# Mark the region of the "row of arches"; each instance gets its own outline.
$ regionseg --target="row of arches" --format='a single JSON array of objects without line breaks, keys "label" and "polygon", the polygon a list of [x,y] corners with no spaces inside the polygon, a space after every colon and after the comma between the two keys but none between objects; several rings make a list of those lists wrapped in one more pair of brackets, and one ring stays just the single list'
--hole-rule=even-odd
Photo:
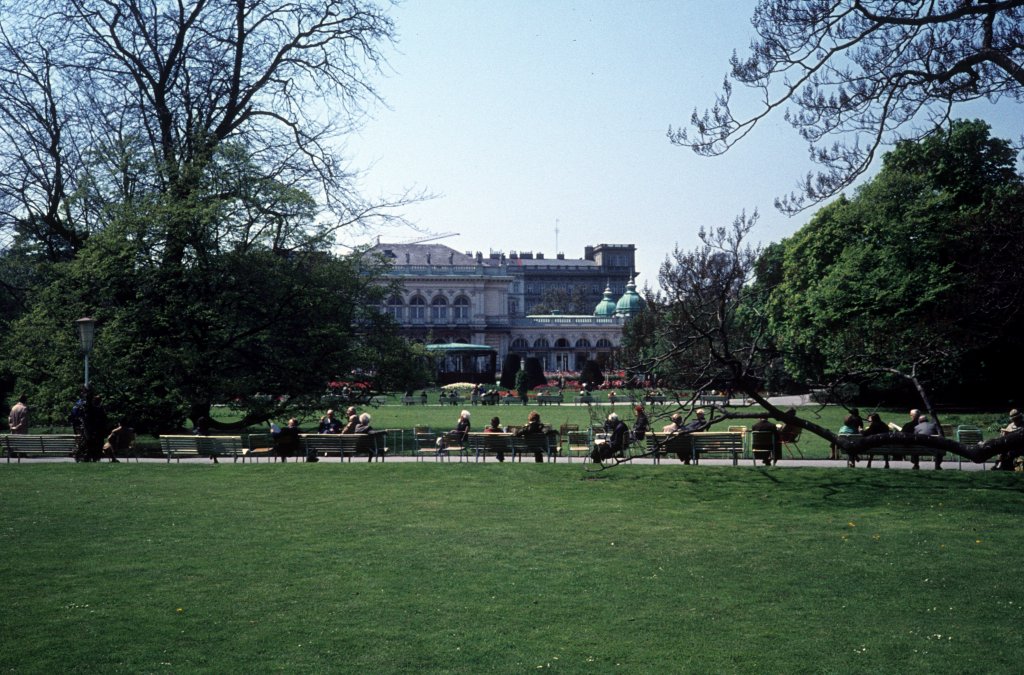
[{"label": "row of arches", "polygon": [[397,322],[406,321],[412,323],[426,322],[428,318],[432,322],[468,322],[470,318],[470,299],[464,295],[458,295],[450,303],[444,295],[437,295],[428,301],[423,295],[416,294],[406,303],[398,294],[387,299],[386,312]]},{"label": "row of arches", "polygon": [[544,349],[588,349],[592,348],[603,349],[610,349],[614,348],[614,344],[609,340],[605,338],[600,338],[593,344],[586,338],[579,338],[573,346],[566,338],[560,338],[556,339],[553,345],[544,337],[538,338],[531,344],[526,338],[520,337],[512,341],[510,348],[511,351],[533,350]]}]

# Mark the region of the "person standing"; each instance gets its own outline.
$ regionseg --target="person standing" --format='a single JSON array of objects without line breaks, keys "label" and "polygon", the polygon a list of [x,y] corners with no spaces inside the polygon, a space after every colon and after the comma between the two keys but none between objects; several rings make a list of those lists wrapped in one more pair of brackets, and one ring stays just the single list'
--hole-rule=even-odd
[{"label": "person standing", "polygon": [[94,394],[85,407],[83,427],[86,452],[86,461],[95,462],[100,461],[107,436],[108,418],[102,403],[102,397]]},{"label": "person standing", "polygon": [[10,411],[9,416],[9,425],[11,434],[28,434],[29,424],[29,410],[27,406],[27,394],[22,394]]},{"label": "person standing", "polygon": [[85,412],[90,395],[89,389],[83,387],[78,398],[73,405],[69,416],[69,420],[75,436],[76,449],[74,455],[75,462],[81,462],[88,461],[88,457],[85,436]]}]

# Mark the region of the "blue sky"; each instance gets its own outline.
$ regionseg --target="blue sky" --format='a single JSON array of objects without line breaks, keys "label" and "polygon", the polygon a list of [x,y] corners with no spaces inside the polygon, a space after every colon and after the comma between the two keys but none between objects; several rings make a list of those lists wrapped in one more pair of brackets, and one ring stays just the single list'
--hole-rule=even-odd
[{"label": "blue sky", "polygon": [[[375,83],[388,108],[377,107],[361,132],[350,138],[347,149],[354,168],[366,169],[361,186],[370,196],[417,188],[436,194],[434,199],[405,208],[403,214],[427,233],[460,233],[439,241],[461,251],[517,250],[579,258],[588,243],[636,243],[640,284],[656,284],[657,268],[672,247],[692,248],[699,227],[729,224],[739,212],[758,210],[762,216],[754,237],[763,242],[776,241],[794,232],[811,216],[811,210],[791,218],[774,211],[773,198],[790,191],[810,168],[805,144],[779,113],[762,124],[741,144],[720,158],[703,158],[667,142],[667,127],[686,124],[694,107],[704,110],[718,93],[734,48],[743,56],[754,34],[750,22],[755,0],[690,1],[446,0],[410,0],[392,9],[399,36],[397,47],[386,50],[390,66]],[[1017,140],[1024,131],[1020,104],[978,104],[960,115],[987,119],[999,136]],[[382,241],[406,241],[425,234],[401,227],[379,231]],[[755,93],[737,90],[735,99],[749,112],[757,108]],[[346,243],[364,243],[376,237],[354,231]]]}]

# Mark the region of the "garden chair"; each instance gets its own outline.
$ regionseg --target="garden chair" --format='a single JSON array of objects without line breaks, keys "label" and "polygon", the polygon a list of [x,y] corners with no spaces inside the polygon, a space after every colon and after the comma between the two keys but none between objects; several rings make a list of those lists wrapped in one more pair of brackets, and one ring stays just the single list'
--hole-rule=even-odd
[{"label": "garden chair", "polygon": [[792,460],[796,458],[793,452],[794,448],[801,459],[803,459],[803,455],[801,450],[798,445],[799,440],[802,432],[802,428],[797,428],[796,432],[788,438],[782,437],[780,434],[780,441],[784,449]]},{"label": "garden chair", "polygon": [[[983,432],[979,427],[971,425],[959,425],[955,431],[955,440],[964,445],[976,445],[983,442]],[[962,457],[958,457],[958,467],[962,467]]]}]

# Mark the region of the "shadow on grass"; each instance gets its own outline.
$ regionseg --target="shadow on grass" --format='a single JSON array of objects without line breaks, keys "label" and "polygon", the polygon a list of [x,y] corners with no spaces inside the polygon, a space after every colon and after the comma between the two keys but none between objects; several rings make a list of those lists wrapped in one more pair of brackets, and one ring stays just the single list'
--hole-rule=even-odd
[{"label": "shadow on grass", "polygon": [[730,501],[756,497],[761,500],[768,493],[783,501],[818,502],[867,506],[884,505],[906,500],[918,503],[933,500],[939,502],[955,499],[967,503],[975,501],[985,504],[986,509],[1011,512],[1024,508],[1024,481],[1021,476],[1009,473],[993,472],[921,471],[887,470],[800,469],[709,467],[652,471],[650,467],[626,467],[596,476],[588,476],[583,480],[630,484],[649,481],[669,493],[687,492],[703,501]]}]

